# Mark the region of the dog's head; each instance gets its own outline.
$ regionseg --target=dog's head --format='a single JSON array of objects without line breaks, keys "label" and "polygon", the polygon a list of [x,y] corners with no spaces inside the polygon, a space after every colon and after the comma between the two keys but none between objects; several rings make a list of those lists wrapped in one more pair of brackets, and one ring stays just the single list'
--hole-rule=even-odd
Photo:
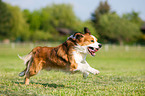
[{"label": "dog's head", "polygon": [[95,36],[91,35],[91,33],[88,28],[85,27],[84,30],[84,34],[77,32],[73,34],[75,35],[72,35],[68,38],[71,38],[76,41],[77,45],[78,46],[75,46],[76,49],[82,53],[84,53],[84,54],[88,53],[92,56],[95,56],[95,52],[96,52],[103,46],[101,44],[97,42],[97,38]]}]

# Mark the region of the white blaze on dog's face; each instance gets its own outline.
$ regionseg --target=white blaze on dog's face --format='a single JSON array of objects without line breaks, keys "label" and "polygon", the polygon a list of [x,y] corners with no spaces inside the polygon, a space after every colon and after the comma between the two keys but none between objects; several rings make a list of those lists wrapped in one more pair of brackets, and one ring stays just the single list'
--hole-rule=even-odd
[{"label": "white blaze on dog's face", "polygon": [[97,42],[97,38],[95,36],[91,35],[90,30],[89,32],[88,28],[85,28],[84,30],[85,34],[77,33],[75,37],[76,41],[77,39],[77,45],[78,43],[77,49],[78,49],[83,53],[88,53],[92,56],[95,56],[95,52],[96,52],[103,46],[101,44]]}]

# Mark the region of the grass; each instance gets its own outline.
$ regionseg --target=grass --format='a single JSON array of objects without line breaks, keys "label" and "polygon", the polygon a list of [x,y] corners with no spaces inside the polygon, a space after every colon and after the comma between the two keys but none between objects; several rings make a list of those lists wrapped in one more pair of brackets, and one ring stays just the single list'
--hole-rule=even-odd
[{"label": "grass", "polygon": [[96,75],[90,74],[88,78],[87,79],[83,79],[82,74],[78,73],[74,74],[65,73],[60,71],[41,71],[38,75],[31,78],[30,81],[30,85],[24,85],[23,80],[24,82],[24,78],[18,77],[18,73],[22,71],[25,67],[23,63],[17,56],[17,54],[24,55],[26,55],[31,49],[29,44],[26,45],[20,44],[11,47],[11,45],[5,45],[1,44],[0,47],[0,95],[20,96],[21,95],[42,95],[47,96],[45,95],[58,96],[102,96],[106,95],[111,96],[123,96],[121,95],[128,96],[145,96],[145,47],[143,47],[129,46],[129,50],[125,52],[125,47],[123,46],[109,46],[109,51],[105,51],[105,47],[102,48],[102,50],[98,51],[95,57],[88,56],[87,59],[88,63],[93,67],[97,69],[101,72],[99,75]]}]

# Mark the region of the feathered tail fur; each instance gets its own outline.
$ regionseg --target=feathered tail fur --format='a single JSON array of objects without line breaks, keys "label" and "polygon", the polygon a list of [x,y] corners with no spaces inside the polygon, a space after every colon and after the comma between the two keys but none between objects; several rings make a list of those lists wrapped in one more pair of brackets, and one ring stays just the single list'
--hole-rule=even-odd
[{"label": "feathered tail fur", "polygon": [[28,64],[27,63],[32,57],[32,52],[27,55],[23,56],[20,56],[18,53],[18,57],[24,61],[24,64]]},{"label": "feathered tail fur", "polygon": [[19,56],[19,55],[18,53],[18,57],[23,60],[25,65],[26,65],[26,70],[25,70],[20,73],[19,74],[20,77],[22,77],[28,72],[30,65],[30,64],[32,60],[32,52],[27,55],[23,56]]}]

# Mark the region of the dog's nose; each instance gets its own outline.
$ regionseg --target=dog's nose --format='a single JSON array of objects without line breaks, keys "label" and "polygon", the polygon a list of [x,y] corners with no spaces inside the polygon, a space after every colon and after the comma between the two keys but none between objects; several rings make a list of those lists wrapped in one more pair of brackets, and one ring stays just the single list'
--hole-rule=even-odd
[{"label": "dog's nose", "polygon": [[100,49],[102,46],[101,44],[98,45]]}]

